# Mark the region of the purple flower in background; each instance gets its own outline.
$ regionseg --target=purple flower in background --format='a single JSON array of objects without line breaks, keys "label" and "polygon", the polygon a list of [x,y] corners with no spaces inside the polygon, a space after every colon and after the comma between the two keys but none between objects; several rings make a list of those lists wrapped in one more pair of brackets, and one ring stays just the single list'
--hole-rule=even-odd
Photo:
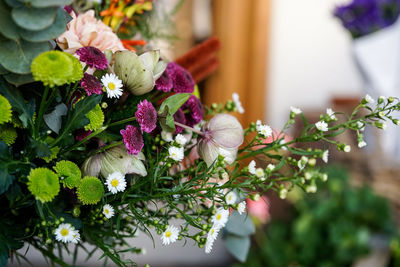
[{"label": "purple flower in background", "polygon": [[93,68],[97,68],[98,69],[103,70],[107,68],[108,62],[103,52],[97,48],[91,46],[87,46],[81,48],[76,51],[76,53],[79,57],[80,61],[85,63],[89,66]]},{"label": "purple flower in background", "polygon": [[160,78],[156,80],[155,85],[156,89],[165,92],[170,92],[173,87],[173,82],[171,76],[173,69],[172,65],[173,64],[169,63]]},{"label": "purple flower in background", "polygon": [[92,94],[101,94],[102,92],[103,85],[101,83],[95,76],[90,74],[84,73],[84,77],[82,78],[80,82],[81,86],[86,92],[89,97]]},{"label": "purple flower in background", "polygon": [[374,32],[391,25],[397,20],[400,12],[399,8],[400,4],[400,0],[354,0],[350,4],[337,7],[334,13],[334,15],[340,19],[344,27],[349,30],[354,38],[360,37]]},{"label": "purple flower in background", "polygon": [[92,131],[86,131],[82,129],[81,129],[77,131],[75,135],[75,140],[80,141],[81,141],[85,138],[91,134],[92,134]]},{"label": "purple flower in background", "polygon": [[139,129],[131,125],[128,125],[125,130],[120,130],[120,132],[123,138],[123,141],[129,154],[132,155],[138,155],[139,153],[142,149],[144,145],[143,138],[141,133]]},{"label": "purple flower in background", "polygon": [[181,93],[191,93],[194,91],[195,83],[190,73],[185,69],[179,65],[174,62],[169,62],[167,68],[168,74],[172,80],[173,84],[174,92]]},{"label": "purple flower in background", "polygon": [[[179,123],[187,125],[186,124],[186,118],[184,113],[182,109],[180,109],[172,116],[174,117],[174,121]],[[183,128],[177,125],[176,124],[175,129],[176,127],[175,134],[181,133],[183,130]]]},{"label": "purple flower in background", "polygon": [[188,111],[189,112],[185,113],[186,121],[186,125],[192,127],[197,124],[200,123],[203,118],[204,114],[204,110],[202,105],[199,99],[193,95],[191,95],[188,100],[182,107],[183,111],[188,110]]},{"label": "purple flower in background", "polygon": [[156,127],[157,117],[157,113],[155,109],[151,103],[146,100],[142,100],[137,106],[137,110],[135,114],[136,119],[138,122],[143,132],[149,133],[155,129]]}]

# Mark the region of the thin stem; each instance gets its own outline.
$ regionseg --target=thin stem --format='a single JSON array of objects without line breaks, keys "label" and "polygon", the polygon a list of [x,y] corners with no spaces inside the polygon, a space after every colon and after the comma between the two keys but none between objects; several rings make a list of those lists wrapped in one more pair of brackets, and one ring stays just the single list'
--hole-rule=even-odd
[{"label": "thin stem", "polygon": [[195,129],[192,127],[182,124],[178,122],[174,122],[175,124],[176,125],[188,130],[198,134],[202,136],[205,136],[205,134],[199,130]]},{"label": "thin stem", "polygon": [[106,146],[104,146],[97,150],[93,153],[90,154],[89,157],[93,155],[93,154],[97,154],[105,151],[109,149],[120,145],[123,144],[123,141],[120,141],[113,143]]},{"label": "thin stem", "polygon": [[47,86],[46,85],[43,96],[42,97],[39,109],[39,111],[37,119],[35,126],[35,137],[38,137],[39,133],[40,125],[41,124],[44,111],[46,104],[47,94],[48,96],[49,90],[50,88]]},{"label": "thin stem", "polygon": [[116,126],[122,124],[124,124],[128,122],[134,121],[137,119],[134,117],[130,117],[132,118],[129,118],[115,122],[108,125],[107,127],[111,127]]}]

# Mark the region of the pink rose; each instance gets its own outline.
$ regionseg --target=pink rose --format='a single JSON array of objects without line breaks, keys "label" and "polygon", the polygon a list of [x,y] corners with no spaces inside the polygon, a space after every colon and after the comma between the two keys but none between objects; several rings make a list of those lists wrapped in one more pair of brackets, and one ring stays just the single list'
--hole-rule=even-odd
[{"label": "pink rose", "polygon": [[255,217],[256,218],[262,223],[267,223],[270,219],[270,214],[269,210],[270,206],[270,202],[268,198],[264,196],[257,201],[255,201],[248,199],[246,200],[247,204],[247,208],[250,215]]},{"label": "pink rose", "polygon": [[74,12],[69,13],[73,19],[67,24],[67,31],[65,32],[56,39],[57,43],[63,51],[74,54],[77,49],[87,46],[92,46],[97,48],[102,51],[109,49],[115,52],[119,50],[126,50],[123,46],[120,40],[110,27],[106,26],[102,21],[95,19],[93,10],[90,10],[85,13],[77,16]]}]

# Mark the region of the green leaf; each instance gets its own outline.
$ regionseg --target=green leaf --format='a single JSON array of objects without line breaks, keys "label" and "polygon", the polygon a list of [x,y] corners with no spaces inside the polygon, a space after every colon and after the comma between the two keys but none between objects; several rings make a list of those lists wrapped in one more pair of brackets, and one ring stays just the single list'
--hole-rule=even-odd
[{"label": "green leaf", "polygon": [[1,0],[0,1],[0,33],[2,34],[9,39],[13,39],[15,40],[19,38],[18,29],[17,25],[12,20],[10,12],[9,13],[10,8]]},{"label": "green leaf", "polygon": [[34,100],[29,101],[31,102],[26,103],[22,96],[18,90],[18,89],[6,83],[3,78],[0,78],[0,92],[3,96],[7,98],[11,105],[13,110],[19,114],[19,118],[25,127],[33,128],[33,115],[35,111],[35,104]]},{"label": "green leaf", "polygon": [[34,7],[40,8],[47,7],[57,7],[61,6],[70,5],[72,2],[72,0],[18,0],[21,2],[32,5]]},{"label": "green leaf", "polygon": [[23,29],[20,29],[20,34],[22,38],[28,41],[33,42],[40,42],[47,41],[53,39],[54,39],[66,31],[66,27],[67,21],[66,13],[63,8],[59,8],[57,12],[57,15],[55,21],[49,27],[39,31],[31,31]]},{"label": "green leaf", "polygon": [[35,152],[36,156],[41,158],[45,157],[49,157],[52,153],[48,144],[48,143],[38,140],[31,139],[30,148]]},{"label": "green leaf", "polygon": [[33,78],[32,74],[22,74],[24,75],[13,73],[9,73],[5,75],[4,74],[4,78],[10,83],[17,87],[24,84],[30,83],[34,81]]},{"label": "green leaf", "polygon": [[8,6],[13,7],[21,7],[23,4],[17,0],[5,0],[5,2]]},{"label": "green leaf", "polygon": [[0,63],[0,75],[3,75],[9,73],[8,69],[7,71]]},{"label": "green leaf", "polygon": [[235,210],[229,218],[229,220],[227,223],[225,230],[230,233],[240,236],[247,236],[251,235],[255,233],[255,227],[251,219],[247,214],[243,214],[241,215],[237,212]]},{"label": "green leaf", "polygon": [[[160,124],[162,129],[165,131],[170,132],[175,132],[175,125],[173,116],[171,114],[167,114],[165,118],[161,117],[159,119]],[[166,109],[168,109],[167,107]]]},{"label": "green leaf", "polygon": [[183,93],[179,94],[176,94],[169,97],[162,103],[159,109],[158,114],[161,114],[166,115],[165,111],[166,112],[172,115],[176,113],[181,106],[188,100],[191,94],[189,93]]},{"label": "green leaf", "polygon": [[47,114],[44,115],[43,118],[48,127],[53,131],[58,134],[61,127],[62,119],[61,117],[66,115],[68,110],[67,106],[63,103],[62,103],[58,105],[57,105],[53,111],[51,113]]},{"label": "green leaf", "polygon": [[10,40],[0,36],[0,61],[3,67],[11,72],[15,73],[24,74],[28,74],[31,72],[30,67],[31,63],[35,57],[44,52],[49,50],[49,46],[48,42],[33,43],[22,40]]},{"label": "green leaf", "polygon": [[24,5],[24,6],[17,8],[13,8],[11,14],[12,18],[17,25],[23,28],[28,30],[37,31],[42,30],[49,27],[55,20],[57,12],[57,8],[52,7],[46,8],[35,8]]},{"label": "green leaf", "polygon": [[225,238],[225,244],[227,249],[235,258],[241,262],[245,262],[250,248],[250,239],[247,235],[246,237],[234,235],[232,234],[228,234]]}]

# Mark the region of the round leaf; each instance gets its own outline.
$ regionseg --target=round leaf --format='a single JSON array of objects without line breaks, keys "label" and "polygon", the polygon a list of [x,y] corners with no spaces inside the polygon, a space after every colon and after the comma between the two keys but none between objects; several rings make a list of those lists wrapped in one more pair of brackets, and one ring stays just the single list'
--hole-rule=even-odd
[{"label": "round leaf", "polygon": [[7,81],[8,82],[18,87],[19,86],[25,84],[30,83],[34,81],[32,75],[30,74],[26,74],[22,75],[13,73],[9,73],[9,74],[4,75],[4,77]]},{"label": "round leaf", "polygon": [[35,31],[42,30],[49,27],[55,21],[57,12],[57,8],[34,8],[25,6],[18,8],[14,8],[11,13],[13,19],[17,25],[25,29]]},{"label": "round leaf", "polygon": [[26,4],[30,4],[31,6],[39,8],[48,7],[58,7],[68,5],[72,3],[72,0],[18,0],[21,2]]},{"label": "round leaf", "polygon": [[6,37],[10,39],[16,39],[19,37],[17,24],[16,26],[11,18],[11,15],[9,11],[10,8],[1,0],[0,1],[0,33],[2,34]]}]

